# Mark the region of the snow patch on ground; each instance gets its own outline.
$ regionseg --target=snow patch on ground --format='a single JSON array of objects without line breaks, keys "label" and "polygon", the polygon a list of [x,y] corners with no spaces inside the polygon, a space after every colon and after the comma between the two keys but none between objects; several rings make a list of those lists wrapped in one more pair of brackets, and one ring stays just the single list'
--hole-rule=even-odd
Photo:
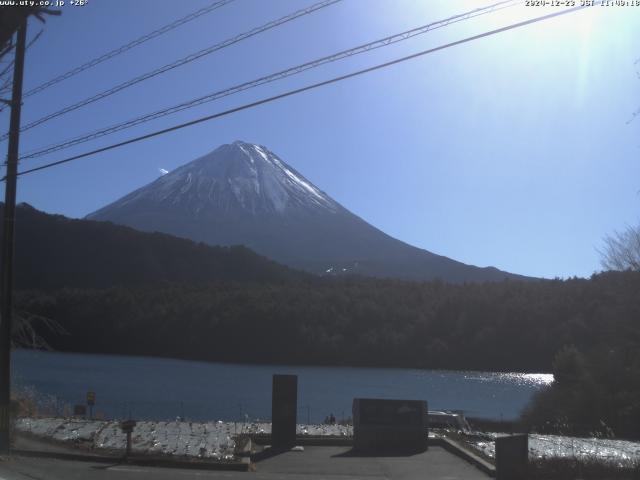
[{"label": "snow patch on ground", "polygon": [[[237,435],[246,434],[271,434],[271,422],[231,422],[141,421],[136,424],[132,437],[132,451],[139,454],[158,454],[226,460],[233,458]],[[595,438],[582,438],[552,435],[529,434],[529,458],[571,458],[595,460],[622,466],[640,462],[640,442]],[[106,421],[60,418],[21,418],[16,421],[16,429],[39,437],[82,446],[89,449],[124,450],[126,445],[126,437],[121,430],[119,421]],[[353,426],[333,425],[314,425],[298,424],[297,435],[347,437],[353,436]],[[491,458],[495,458],[495,438],[504,434],[490,433],[471,434],[467,439],[469,444]]]},{"label": "snow patch on ground", "polygon": [[[637,463],[640,459],[640,443],[631,441],[595,438],[583,438],[553,435],[547,435],[529,434],[529,458],[570,458],[596,460],[621,466]],[[481,440],[470,440],[470,444],[491,458],[495,458],[495,438],[503,434],[490,433],[481,435],[487,439]]]},{"label": "snow patch on ground", "polygon": [[[237,436],[242,434],[271,433],[271,423],[197,422],[175,421],[139,421],[134,429],[132,436],[132,452],[139,454],[159,454],[227,460],[233,459]],[[19,418],[15,424],[18,431],[29,433],[45,438],[93,449],[124,450],[126,446],[126,435],[122,432],[119,421],[99,421],[59,418]],[[331,425],[297,425],[298,435],[350,437],[353,432],[351,426]]]},{"label": "snow patch on ground", "polygon": [[[298,424],[296,428],[297,435],[322,436],[330,436],[349,437],[353,435],[353,427],[349,425],[348,426],[336,424],[331,425],[327,424],[314,424],[310,425],[304,424]],[[264,433],[269,435],[271,432],[271,423],[263,422],[255,422],[253,423],[249,423],[237,424],[243,426],[243,433],[256,434]]]}]

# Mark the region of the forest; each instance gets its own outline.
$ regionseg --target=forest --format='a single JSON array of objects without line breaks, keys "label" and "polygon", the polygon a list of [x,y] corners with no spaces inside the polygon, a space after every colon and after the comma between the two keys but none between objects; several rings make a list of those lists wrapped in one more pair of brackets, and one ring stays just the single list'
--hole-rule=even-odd
[{"label": "forest", "polygon": [[586,279],[451,285],[436,281],[423,283],[353,277],[335,278],[308,278],[265,283],[225,281],[196,284],[156,283],[152,285],[116,286],[104,289],[65,288],[47,291],[21,290],[15,300],[20,311],[52,319],[66,329],[67,335],[41,332],[52,347],[59,350],[165,356],[216,361],[292,363],[518,371],[552,371],[556,353],[566,346],[574,346],[584,353],[636,347],[640,334],[640,272],[609,272]]}]

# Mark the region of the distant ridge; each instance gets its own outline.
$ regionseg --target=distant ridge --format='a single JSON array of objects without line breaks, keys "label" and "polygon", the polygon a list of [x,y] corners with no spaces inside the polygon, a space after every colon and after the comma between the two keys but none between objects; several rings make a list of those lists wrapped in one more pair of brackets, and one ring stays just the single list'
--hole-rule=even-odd
[{"label": "distant ridge", "polygon": [[[147,233],[109,223],[70,219],[60,215],[49,215],[23,203],[18,206],[16,214],[16,254],[15,283],[17,289],[56,289],[65,287],[80,288],[102,288],[118,285],[146,285],[170,282],[177,283],[204,283],[214,281],[271,282],[302,278],[309,275],[288,268],[258,255],[244,247],[214,247],[160,233]],[[0,202],[0,215],[5,206]]]},{"label": "distant ridge", "polygon": [[222,146],[204,156],[184,165],[87,216],[88,219],[110,221],[145,231],[158,231],[214,245],[244,245],[259,253],[284,264],[319,274],[339,274],[348,273],[413,280],[429,280],[438,278],[448,282],[493,281],[528,278],[489,267],[483,268],[465,264],[410,245],[391,237],[350,212],[264,146],[238,141]]}]

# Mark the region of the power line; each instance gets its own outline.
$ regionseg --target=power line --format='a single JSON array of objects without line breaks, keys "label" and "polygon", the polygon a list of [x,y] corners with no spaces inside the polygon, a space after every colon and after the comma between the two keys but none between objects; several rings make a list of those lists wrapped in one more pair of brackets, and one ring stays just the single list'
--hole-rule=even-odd
[{"label": "power line", "polygon": [[277,72],[200,97],[117,124],[30,152],[22,156],[21,160],[39,157],[83,143],[181,111],[253,88],[298,74],[308,70],[352,56],[397,43],[442,27],[465,20],[490,13],[522,3],[521,0],[506,0],[450,17],[364,44]]},{"label": "power line", "polygon": [[[280,94],[249,103],[221,112],[206,116],[167,128],[143,135],[77,155],[19,172],[15,175],[19,176],[46,169],[117,148],[171,132],[248,109],[284,98],[378,70],[442,50],[507,31],[578,11],[590,7],[584,6],[579,6],[563,10],[513,24],[425,50],[406,56],[347,74],[309,85]],[[7,180],[6,176],[1,180]]]},{"label": "power line", "polygon": [[[334,4],[343,0],[324,0],[306,8],[298,10],[292,13],[230,38],[151,71],[119,84],[113,87],[29,123],[22,127],[20,131],[26,131],[50,120],[110,96],[127,88],[184,65],[217,51],[264,32]],[[7,139],[8,134],[4,134],[0,140]]]},{"label": "power line", "polygon": [[106,53],[33,88],[25,93],[22,97],[29,97],[95,66],[142,44],[206,14],[234,1],[235,0],[219,0],[211,4],[194,12],[172,22],[160,28],[142,36],[128,43]]},{"label": "power line", "polygon": [[[6,79],[0,86],[0,95],[7,93],[12,89],[12,79],[10,75],[7,75]],[[29,42],[25,47],[25,51],[28,51],[32,45],[36,43],[44,32],[44,30],[40,30]],[[8,73],[12,72],[14,64],[14,60],[11,60],[1,72],[0,70],[0,79]],[[4,110],[8,105],[0,107],[0,112]]]}]

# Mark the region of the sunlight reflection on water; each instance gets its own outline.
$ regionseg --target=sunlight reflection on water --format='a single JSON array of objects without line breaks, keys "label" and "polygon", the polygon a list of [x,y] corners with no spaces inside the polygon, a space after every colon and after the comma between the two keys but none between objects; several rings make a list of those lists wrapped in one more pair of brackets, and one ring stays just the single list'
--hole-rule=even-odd
[{"label": "sunlight reflection on water", "polygon": [[497,382],[504,382],[512,385],[515,384],[525,386],[530,386],[543,387],[551,384],[554,380],[553,374],[539,373],[517,373],[513,372],[503,373],[498,372],[494,373],[476,372],[465,372],[465,379],[475,381],[496,383]]}]

